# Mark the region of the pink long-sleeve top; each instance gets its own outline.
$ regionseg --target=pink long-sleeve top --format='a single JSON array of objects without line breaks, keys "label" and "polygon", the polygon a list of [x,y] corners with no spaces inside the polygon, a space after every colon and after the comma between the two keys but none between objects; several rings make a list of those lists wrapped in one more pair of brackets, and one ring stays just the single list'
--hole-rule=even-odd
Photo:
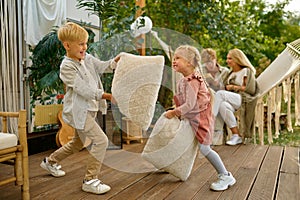
[{"label": "pink long-sleeve top", "polygon": [[177,87],[177,92],[175,96],[174,95],[174,100],[176,105],[175,112],[177,116],[180,116],[189,120],[192,127],[195,133],[196,137],[201,144],[205,144],[207,145],[211,144],[214,124],[214,119],[212,114],[212,110],[210,100],[211,102],[211,96],[209,90],[204,81],[202,77],[199,73],[195,72],[195,73],[183,78],[178,82]]}]

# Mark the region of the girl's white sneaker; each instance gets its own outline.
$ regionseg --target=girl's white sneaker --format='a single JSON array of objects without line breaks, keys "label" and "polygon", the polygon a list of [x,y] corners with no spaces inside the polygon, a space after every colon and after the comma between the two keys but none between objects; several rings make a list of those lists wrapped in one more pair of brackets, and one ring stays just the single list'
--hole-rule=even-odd
[{"label": "girl's white sneaker", "polygon": [[211,184],[210,188],[213,190],[218,191],[222,191],[227,189],[231,186],[233,186],[236,182],[235,178],[234,178],[230,172],[228,172],[228,175],[223,174],[219,174],[218,176],[218,180],[215,182]]}]

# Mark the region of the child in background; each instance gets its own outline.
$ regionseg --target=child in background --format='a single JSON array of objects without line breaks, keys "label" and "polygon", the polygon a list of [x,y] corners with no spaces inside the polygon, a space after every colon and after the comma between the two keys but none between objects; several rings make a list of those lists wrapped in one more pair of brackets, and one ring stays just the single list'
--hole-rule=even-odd
[{"label": "child in background", "polygon": [[174,97],[176,108],[172,110],[168,110],[164,115],[169,119],[174,117],[185,118],[189,120],[199,144],[200,152],[206,157],[216,170],[218,174],[218,180],[210,185],[210,189],[217,191],[221,191],[225,190],[230,186],[234,185],[236,181],[230,172],[227,171],[220,157],[210,146],[212,142],[212,136],[214,128],[214,118],[212,114],[211,97],[207,84],[201,75],[196,69],[201,68],[200,63],[201,60],[199,52],[196,48],[188,45],[183,45],[176,49],[172,64],[173,69],[183,75],[183,78],[178,82],[176,95]]},{"label": "child in background", "polygon": [[[217,60],[217,56],[216,51],[211,48],[207,48],[202,50],[201,54],[201,58],[203,73],[205,79],[209,86],[213,91],[212,92],[213,96],[218,90],[224,90],[224,81],[226,77],[227,77],[229,73],[229,69],[220,65]],[[224,126],[224,122],[220,114],[217,114],[215,118],[215,124],[213,138],[212,144],[215,145],[222,145],[224,138],[223,140],[224,135],[223,130]]]},{"label": "child in background", "polygon": [[110,186],[103,183],[98,179],[102,162],[108,145],[108,139],[106,135],[95,120],[98,110],[102,111],[102,113],[106,113],[106,100],[114,101],[112,95],[104,92],[99,74],[103,73],[108,66],[114,68],[119,59],[119,55],[114,59],[107,61],[101,61],[86,53],[88,37],[88,33],[83,27],[71,22],[69,22],[58,29],[58,38],[62,43],[66,51],[66,55],[60,66],[60,77],[66,87],[66,93],[64,97],[63,118],[64,122],[75,128],[75,134],[72,140],[54,152],[43,160],[40,165],[44,169],[48,171],[52,175],[56,177],[60,177],[66,174],[57,163],[72,154],[81,150],[87,137],[92,141],[87,148],[89,152],[87,160],[87,166],[85,175],[82,186],[83,191],[97,194],[101,194],[110,190]]}]

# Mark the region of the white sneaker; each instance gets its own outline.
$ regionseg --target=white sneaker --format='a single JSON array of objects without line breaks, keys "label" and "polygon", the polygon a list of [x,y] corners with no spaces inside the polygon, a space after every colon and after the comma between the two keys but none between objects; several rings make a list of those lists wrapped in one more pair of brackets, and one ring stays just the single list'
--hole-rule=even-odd
[{"label": "white sneaker", "polygon": [[219,174],[218,176],[218,180],[215,182],[211,184],[210,188],[213,190],[218,191],[222,191],[228,189],[228,187],[233,186],[236,182],[235,178],[234,178],[230,172],[228,172],[228,175],[223,174]]},{"label": "white sneaker", "polygon": [[56,164],[58,163],[52,164],[48,163],[48,158],[43,158],[45,159],[41,162],[40,166],[44,169],[48,171],[52,176],[56,177],[60,177],[65,175],[65,173],[62,169],[61,171],[61,166],[59,165]]},{"label": "white sneaker", "polygon": [[83,191],[92,193],[97,194],[102,194],[107,192],[111,189],[110,186],[107,185],[103,183],[98,179],[91,179],[93,180],[85,181],[83,182],[82,189]]},{"label": "white sneaker", "polygon": [[241,144],[242,143],[242,139],[239,135],[235,134],[234,133],[230,140],[229,140],[225,143],[228,145],[234,145]]}]

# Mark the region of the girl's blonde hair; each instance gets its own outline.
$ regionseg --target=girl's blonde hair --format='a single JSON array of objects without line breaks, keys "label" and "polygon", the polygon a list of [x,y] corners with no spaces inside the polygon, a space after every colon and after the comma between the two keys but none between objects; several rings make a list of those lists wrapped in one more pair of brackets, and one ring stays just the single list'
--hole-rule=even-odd
[{"label": "girl's blonde hair", "polygon": [[199,52],[198,49],[192,46],[188,45],[181,45],[175,50],[175,54],[177,54],[183,57],[184,58],[193,65],[197,72],[198,71],[200,73],[203,78],[204,82],[209,90],[211,99],[210,100],[211,104],[213,104],[214,100],[214,96],[212,90],[209,86],[204,77],[205,77],[201,66],[201,57]]},{"label": "girl's blonde hair", "polygon": [[235,48],[235,49],[230,50],[228,53],[231,57],[233,61],[239,65],[244,68],[244,67],[248,67],[249,69],[253,71],[254,75],[256,72],[256,70],[247,57],[240,49]]},{"label": "girl's blonde hair", "polygon": [[194,66],[194,68],[201,68],[201,59],[200,54],[197,48],[194,47],[189,45],[181,45],[175,50],[175,54],[177,54],[183,57],[184,58]]},{"label": "girl's blonde hair", "polygon": [[70,41],[72,42],[77,41],[87,40],[88,38],[88,33],[84,28],[77,24],[72,22],[67,22],[67,23],[60,27],[57,32],[58,38],[61,42]]}]

